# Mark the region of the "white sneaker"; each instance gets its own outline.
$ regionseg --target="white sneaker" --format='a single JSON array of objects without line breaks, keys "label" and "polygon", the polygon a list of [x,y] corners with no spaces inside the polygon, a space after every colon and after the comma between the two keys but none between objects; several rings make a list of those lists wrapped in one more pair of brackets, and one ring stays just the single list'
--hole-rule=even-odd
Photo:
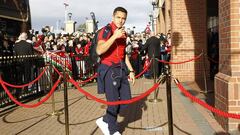
[{"label": "white sneaker", "polygon": [[113,134],[114,135],[121,135],[120,132],[119,133],[118,131]]},{"label": "white sneaker", "polygon": [[[110,135],[109,129],[108,128],[108,124],[107,123],[103,121],[103,117],[102,117],[96,120],[97,127],[98,126],[100,128],[104,135]],[[116,135],[118,135],[117,133]]]}]

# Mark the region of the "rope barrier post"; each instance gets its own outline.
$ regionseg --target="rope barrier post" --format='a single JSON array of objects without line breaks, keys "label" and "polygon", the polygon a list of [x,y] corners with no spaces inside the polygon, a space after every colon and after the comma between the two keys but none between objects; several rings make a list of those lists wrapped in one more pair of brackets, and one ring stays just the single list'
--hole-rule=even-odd
[{"label": "rope barrier post", "polygon": [[[152,70],[153,68],[153,76],[154,78],[153,83],[156,84],[157,83],[156,78],[157,78],[156,71],[157,70],[159,70],[155,68],[156,62],[155,56],[153,53],[153,60],[152,58],[153,62],[152,65],[153,63],[152,67],[153,66]],[[149,99],[149,102],[156,103],[163,101],[160,99],[158,99],[158,93],[159,89],[158,87],[156,91],[154,91],[154,98],[153,99]]]},{"label": "rope barrier post", "polygon": [[66,64],[67,58],[64,58],[65,62],[64,60],[64,64],[65,64],[63,68],[65,69],[63,69],[64,75],[64,104],[65,118],[65,129],[66,135],[69,135],[69,117],[68,102],[68,98],[67,83],[67,78],[66,67],[67,69]]},{"label": "rope barrier post", "polygon": [[202,57],[203,61],[203,71],[204,77],[203,75],[204,79],[204,89],[205,89],[203,93],[206,94],[210,92],[211,91],[208,91],[207,77],[206,74],[206,66],[205,57],[206,55],[203,51],[203,59]]},{"label": "rope barrier post", "polygon": [[171,74],[169,70],[171,69],[168,69],[170,68],[166,69],[166,81],[167,99],[168,115],[168,125],[169,135],[173,135],[173,122],[172,107],[172,101],[171,86]]},{"label": "rope barrier post", "polygon": [[[55,102],[54,93],[53,93],[51,98],[52,102],[52,112],[51,113],[47,113],[48,116],[58,116],[63,114],[63,112],[58,110],[57,112],[55,109]],[[53,74],[54,70],[53,72],[52,62],[52,58],[51,57],[53,56],[50,56],[50,60],[49,63],[50,61],[49,65],[50,77],[50,85],[49,83],[50,86],[48,87],[52,88],[53,84],[52,86]]]}]

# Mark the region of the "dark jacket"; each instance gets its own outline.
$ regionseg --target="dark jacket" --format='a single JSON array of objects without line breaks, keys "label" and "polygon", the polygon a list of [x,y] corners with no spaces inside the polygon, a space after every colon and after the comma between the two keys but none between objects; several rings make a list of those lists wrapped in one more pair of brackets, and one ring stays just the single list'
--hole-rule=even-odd
[{"label": "dark jacket", "polygon": [[159,57],[160,55],[160,42],[159,38],[158,38],[154,36],[153,36],[149,38],[149,40],[148,38],[146,42],[142,48],[140,52],[143,52],[145,49],[147,52],[149,57],[152,58],[154,53],[155,57]]},{"label": "dark jacket", "polygon": [[[20,84],[24,83],[28,83],[31,79],[32,81],[33,74],[32,76],[31,70],[33,62],[35,63],[39,63],[38,61],[34,60],[34,62],[32,58],[18,58],[17,61],[16,65],[17,79],[18,82],[16,82]],[[32,44],[27,42],[23,40],[20,40],[22,41],[16,43],[14,46],[14,54],[18,56],[25,55],[34,55],[33,48]]]},{"label": "dark jacket", "polygon": [[14,47],[14,51],[15,55],[33,55],[34,53],[32,44],[27,42],[28,41],[21,40],[21,41],[15,44]]}]

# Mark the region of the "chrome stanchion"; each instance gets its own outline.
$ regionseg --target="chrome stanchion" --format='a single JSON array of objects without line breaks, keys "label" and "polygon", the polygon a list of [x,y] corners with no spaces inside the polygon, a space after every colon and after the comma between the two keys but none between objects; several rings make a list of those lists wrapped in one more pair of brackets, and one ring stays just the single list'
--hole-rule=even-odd
[{"label": "chrome stanchion", "polygon": [[54,93],[53,93],[51,98],[52,102],[52,112],[51,113],[47,113],[48,116],[58,116],[63,114],[63,112],[58,110],[55,110],[55,102]]},{"label": "chrome stanchion", "polygon": [[[157,81],[155,80],[157,79],[156,70],[159,70],[155,68],[156,62],[155,56],[153,53],[153,60],[152,58],[153,64],[152,62],[153,66],[152,64],[153,68],[153,74],[154,78],[153,82],[155,85]],[[153,99],[149,99],[149,102],[156,103],[163,101],[160,99],[158,99],[159,86],[155,92],[154,90],[154,98]]]},{"label": "chrome stanchion", "polygon": [[[52,102],[52,112],[51,113],[47,113],[48,116],[58,116],[63,114],[63,112],[58,110],[56,112],[55,107],[55,102],[54,93],[53,93],[51,98]],[[50,59],[49,72],[50,70],[50,87],[51,89],[53,85],[52,84],[53,76],[52,78],[53,74],[53,70],[52,66],[51,62],[52,64],[52,59]]]},{"label": "chrome stanchion", "polygon": [[68,98],[67,83],[67,77],[66,68],[66,64],[67,58],[65,58],[65,62],[63,63],[65,63],[63,73],[64,71],[64,104],[65,118],[65,129],[66,135],[69,135],[69,117],[68,102]]}]

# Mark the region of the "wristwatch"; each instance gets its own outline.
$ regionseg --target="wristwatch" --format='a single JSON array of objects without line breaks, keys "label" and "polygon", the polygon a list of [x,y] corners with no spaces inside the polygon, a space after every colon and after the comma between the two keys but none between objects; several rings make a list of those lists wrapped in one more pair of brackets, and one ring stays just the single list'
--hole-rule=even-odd
[{"label": "wristwatch", "polygon": [[135,74],[135,71],[129,71],[131,74],[131,72]]}]

